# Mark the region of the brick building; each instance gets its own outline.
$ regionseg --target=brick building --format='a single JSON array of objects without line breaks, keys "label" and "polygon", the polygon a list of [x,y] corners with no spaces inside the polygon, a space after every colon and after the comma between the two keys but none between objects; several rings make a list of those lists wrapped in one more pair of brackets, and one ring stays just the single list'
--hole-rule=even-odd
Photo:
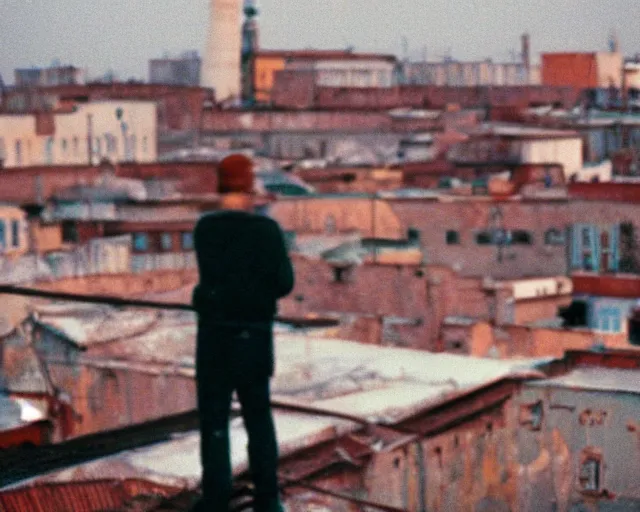
[{"label": "brick building", "polygon": [[175,130],[194,130],[200,126],[203,109],[214,100],[212,91],[206,88],[155,84],[113,82],[115,83],[91,83],[84,85],[63,85],[35,88],[16,88],[6,93],[1,109],[7,113],[21,113],[39,111],[50,111],[60,109],[68,109],[79,103],[110,100],[131,101],[152,101],[157,103],[157,125],[159,133]]}]

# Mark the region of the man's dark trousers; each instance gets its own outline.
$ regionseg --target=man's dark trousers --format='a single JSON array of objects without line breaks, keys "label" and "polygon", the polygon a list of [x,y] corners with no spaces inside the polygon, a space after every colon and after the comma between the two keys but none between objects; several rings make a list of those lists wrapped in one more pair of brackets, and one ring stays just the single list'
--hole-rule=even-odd
[{"label": "man's dark trousers", "polygon": [[241,405],[242,414],[249,441],[248,451],[250,471],[255,488],[255,512],[278,512],[282,510],[279,500],[277,473],[278,455],[277,443],[270,403],[270,379],[273,372],[271,324],[256,328],[237,326],[225,326],[201,318],[199,322],[196,356],[196,375],[200,421],[203,500],[197,510],[208,511],[227,511],[232,488],[232,471],[230,457],[229,421],[232,394],[235,390]]}]

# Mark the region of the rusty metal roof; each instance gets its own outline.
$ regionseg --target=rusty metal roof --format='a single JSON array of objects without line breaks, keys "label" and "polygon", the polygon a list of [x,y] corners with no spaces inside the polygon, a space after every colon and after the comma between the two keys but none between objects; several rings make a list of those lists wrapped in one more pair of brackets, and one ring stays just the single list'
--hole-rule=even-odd
[{"label": "rusty metal roof", "polygon": [[113,511],[119,510],[126,506],[132,499],[142,495],[161,497],[169,497],[178,495],[183,489],[156,484],[142,479],[129,479],[127,480],[101,480],[61,483],[57,484],[51,483],[40,484],[7,491],[0,492],[0,509],[4,512],[41,512],[64,511],[84,512]]}]

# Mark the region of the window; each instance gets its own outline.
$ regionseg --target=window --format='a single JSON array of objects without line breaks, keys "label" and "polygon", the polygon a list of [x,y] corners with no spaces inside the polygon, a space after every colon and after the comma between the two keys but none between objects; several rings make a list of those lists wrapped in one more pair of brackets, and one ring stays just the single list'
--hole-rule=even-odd
[{"label": "window", "polygon": [[185,251],[190,251],[194,249],[194,245],[193,234],[190,232],[183,232],[181,236],[181,241],[182,249]]},{"label": "window", "polygon": [[0,221],[0,251],[4,251],[6,248],[6,241],[5,226],[5,222],[1,220]]},{"label": "window", "polygon": [[458,232],[454,230],[449,230],[447,231],[446,232],[446,241],[447,245],[456,245],[460,244],[460,237]]},{"label": "window", "polygon": [[543,406],[541,401],[529,404],[524,404],[520,406],[519,423],[524,426],[527,426],[530,430],[534,430],[536,431],[541,429],[543,416]]},{"label": "window", "polygon": [[597,312],[597,317],[596,321],[598,330],[605,332],[617,333],[621,331],[621,313],[619,308],[613,307],[602,307]]},{"label": "window", "polygon": [[492,234],[488,231],[482,231],[476,234],[476,243],[479,245],[491,245],[492,243]]},{"label": "window", "polygon": [[61,149],[64,154],[66,154],[68,147],[67,139],[63,138],[61,141]]},{"label": "window", "polygon": [[6,159],[6,151],[4,139],[3,137],[0,137],[0,163]]},{"label": "window", "polygon": [[71,221],[63,221],[62,226],[62,236],[63,242],[70,243],[75,243],[79,242],[79,238],[77,228],[75,222]]},{"label": "window", "polygon": [[527,231],[523,230],[512,230],[511,233],[511,244],[530,245],[533,243],[533,237],[531,233]]},{"label": "window", "polygon": [[130,137],[131,151],[131,160],[135,160],[137,152],[137,136],[133,133]]},{"label": "window", "polygon": [[45,163],[48,164],[52,164],[53,162],[53,157],[54,141],[53,137],[48,137],[45,143]]},{"label": "window", "polygon": [[556,246],[565,244],[565,236],[562,231],[555,228],[551,228],[545,232],[544,239],[546,245],[552,245]]},{"label": "window", "polygon": [[559,308],[558,316],[560,316],[563,320],[563,325],[566,327],[583,327],[587,326],[587,303],[582,300],[575,300],[568,306]]},{"label": "window", "polygon": [[73,140],[72,145],[73,143],[73,152],[74,156],[78,156],[79,152],[79,141],[78,137],[74,137]]},{"label": "window", "polygon": [[173,238],[171,233],[162,233],[161,236],[161,246],[162,250],[167,252],[172,250],[173,246]]},{"label": "window", "polygon": [[16,220],[12,220],[11,225],[11,237],[12,245],[15,249],[16,248],[20,247],[20,221]]},{"label": "window", "polygon": [[144,233],[135,233],[133,236],[133,243],[134,251],[143,252],[148,250],[149,244],[148,235]]},{"label": "window", "polygon": [[144,136],[142,140],[142,152],[145,154],[147,154],[148,150],[148,137],[146,136]]},{"label": "window", "polygon": [[328,234],[335,234],[337,230],[337,226],[335,217],[331,214],[330,214],[326,217],[325,222],[325,233]]},{"label": "window", "polygon": [[620,263],[620,225],[601,226],[578,224],[573,226],[571,245],[571,268],[597,272],[604,271],[617,271]]},{"label": "window", "polygon": [[21,166],[22,164],[22,144],[21,140],[16,140],[15,143],[15,160],[16,166]]},{"label": "window", "polygon": [[603,480],[602,475],[602,454],[598,451],[591,448],[586,448],[581,454],[578,477],[579,484],[582,492],[589,493],[598,493],[602,491],[602,484]]},{"label": "window", "polygon": [[350,281],[353,269],[353,267],[335,266],[333,269],[333,282],[338,283],[346,283]]},{"label": "window", "polygon": [[628,325],[629,341],[632,345],[636,346],[640,346],[640,309],[635,311],[630,319],[629,318]]}]

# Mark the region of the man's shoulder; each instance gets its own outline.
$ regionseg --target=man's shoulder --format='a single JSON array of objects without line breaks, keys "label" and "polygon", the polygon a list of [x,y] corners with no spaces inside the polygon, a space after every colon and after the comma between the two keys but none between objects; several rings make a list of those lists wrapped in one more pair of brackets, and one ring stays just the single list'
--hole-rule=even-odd
[{"label": "man's shoulder", "polygon": [[252,212],[228,210],[219,210],[221,211],[210,212],[201,216],[197,223],[196,227],[200,226],[201,227],[226,223],[248,223],[264,225],[266,227],[275,228],[279,228],[279,223],[270,217]]}]

